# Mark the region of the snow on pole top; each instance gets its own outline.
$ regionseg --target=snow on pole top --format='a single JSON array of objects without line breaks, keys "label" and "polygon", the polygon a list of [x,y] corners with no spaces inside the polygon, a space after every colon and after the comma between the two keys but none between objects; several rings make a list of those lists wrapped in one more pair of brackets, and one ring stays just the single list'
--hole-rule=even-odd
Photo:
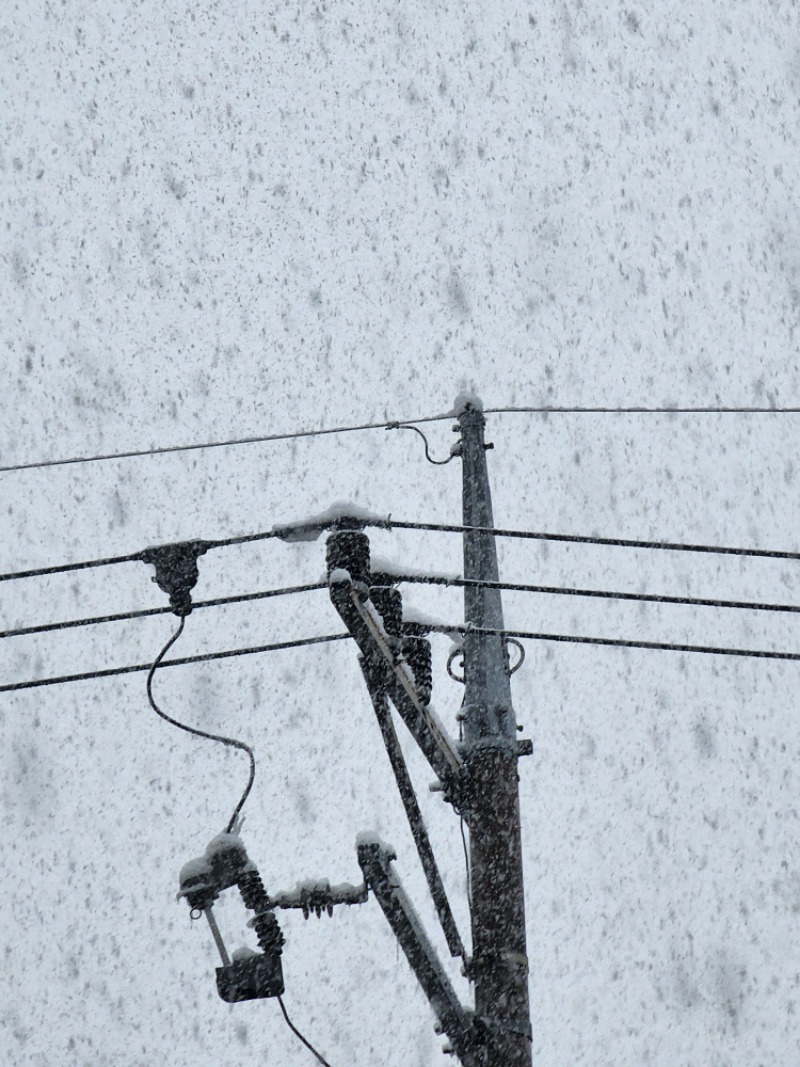
[{"label": "snow on pole top", "polygon": [[454,402],[453,408],[447,414],[448,416],[459,417],[469,407],[482,412],[484,409],[483,401],[478,395],[470,392],[465,391],[458,394]]}]

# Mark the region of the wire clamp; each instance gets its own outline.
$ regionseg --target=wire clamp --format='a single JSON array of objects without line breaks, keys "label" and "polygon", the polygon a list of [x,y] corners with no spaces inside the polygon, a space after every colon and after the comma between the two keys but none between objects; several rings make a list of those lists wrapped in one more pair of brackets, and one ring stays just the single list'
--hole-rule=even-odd
[{"label": "wire clamp", "polygon": [[192,612],[191,591],[198,579],[197,558],[208,551],[211,543],[200,540],[196,540],[147,548],[141,554],[142,561],[155,567],[156,574],[151,578],[169,597],[172,610],[178,617],[185,617]]}]

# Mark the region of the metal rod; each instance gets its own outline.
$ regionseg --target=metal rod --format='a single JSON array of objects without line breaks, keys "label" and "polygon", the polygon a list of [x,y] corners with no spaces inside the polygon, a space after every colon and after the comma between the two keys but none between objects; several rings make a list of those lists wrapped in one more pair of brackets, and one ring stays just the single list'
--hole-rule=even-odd
[{"label": "metal rod", "polygon": [[230,960],[215,918],[213,914],[212,906],[208,906],[204,911],[214,939],[222,960],[223,966],[230,966]]}]

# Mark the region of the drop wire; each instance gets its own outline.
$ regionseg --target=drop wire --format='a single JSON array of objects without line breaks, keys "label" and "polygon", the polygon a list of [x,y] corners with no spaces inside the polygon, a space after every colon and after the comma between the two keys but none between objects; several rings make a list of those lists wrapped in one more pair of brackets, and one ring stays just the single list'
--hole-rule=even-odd
[{"label": "drop wire", "polygon": [[206,732],[178,721],[165,713],[157,704],[152,694],[152,684],[155,673],[165,655],[183,633],[185,622],[185,616],[180,619],[179,625],[158,654],[149,671],[146,684],[148,700],[153,710],[166,722],[192,735],[217,742],[247,752],[250,764],[250,769],[247,784],[226,828],[226,833],[230,833],[243,806],[252,788],[255,774],[255,759],[253,751],[247,744],[239,740]]}]

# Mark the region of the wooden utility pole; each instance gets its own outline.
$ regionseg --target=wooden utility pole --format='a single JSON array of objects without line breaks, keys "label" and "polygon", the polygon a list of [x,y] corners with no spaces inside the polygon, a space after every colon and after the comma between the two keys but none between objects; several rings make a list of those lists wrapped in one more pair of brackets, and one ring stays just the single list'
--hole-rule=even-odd
[{"label": "wooden utility pole", "polygon": [[[464,677],[465,681],[464,734],[461,750],[471,854],[471,909],[473,952],[470,972],[475,984],[475,1008],[477,1020],[487,1030],[486,1067],[531,1067],[531,1038],[517,762],[520,754],[510,686],[509,658],[504,637],[470,632],[470,626],[483,631],[504,629],[500,590],[477,585],[465,587]],[[463,525],[490,531],[494,526],[484,436],[485,419],[478,407],[467,404],[458,416],[461,439],[459,451],[463,462]],[[464,579],[498,583],[499,575],[494,534],[470,529],[464,535]]]}]

